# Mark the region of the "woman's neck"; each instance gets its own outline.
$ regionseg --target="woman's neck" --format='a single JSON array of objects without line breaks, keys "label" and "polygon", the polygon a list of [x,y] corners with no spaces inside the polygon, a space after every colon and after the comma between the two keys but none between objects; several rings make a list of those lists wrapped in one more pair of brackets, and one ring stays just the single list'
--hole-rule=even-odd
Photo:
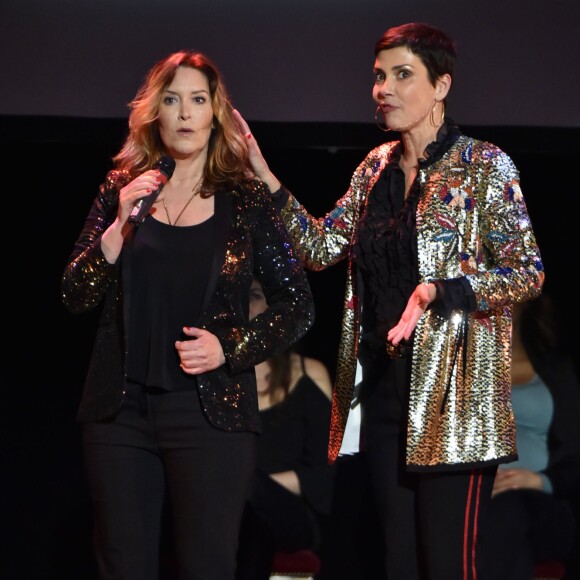
[{"label": "woman's neck", "polygon": [[274,394],[270,389],[271,367],[267,360],[255,366],[256,374],[258,401],[258,406],[260,411],[270,408],[277,401],[274,401]]},{"label": "woman's neck", "polygon": [[403,170],[407,167],[418,167],[418,161],[425,158],[425,152],[428,146],[436,140],[439,127],[434,127],[430,126],[422,129],[418,128],[407,132],[402,133],[403,148],[401,158],[401,167]]},{"label": "woman's neck", "polygon": [[268,390],[271,370],[268,361],[265,361],[255,366],[257,385],[258,396],[263,396],[266,392]]},{"label": "woman's neck", "polygon": [[[259,410],[265,410],[283,401],[287,395],[285,389],[280,385],[271,389],[270,388],[271,373],[272,369],[269,361],[265,361],[255,366],[256,374]],[[290,356],[291,363],[290,384],[288,392],[291,392],[302,375],[302,368],[300,364],[300,360],[296,355],[292,354]]]}]

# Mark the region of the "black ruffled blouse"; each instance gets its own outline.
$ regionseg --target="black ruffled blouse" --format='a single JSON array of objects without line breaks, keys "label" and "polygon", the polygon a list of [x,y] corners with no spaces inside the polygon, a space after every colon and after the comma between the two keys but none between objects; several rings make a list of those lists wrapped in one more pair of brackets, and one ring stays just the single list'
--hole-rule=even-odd
[{"label": "black ruffled blouse", "polygon": [[[385,334],[399,319],[411,294],[419,282],[416,225],[416,210],[422,187],[416,178],[405,200],[405,176],[399,165],[403,144],[399,142],[393,152],[392,159],[384,168],[370,193],[367,208],[359,223],[358,241],[354,248],[357,263],[362,276],[364,289],[363,298],[362,338],[372,347],[383,349]],[[459,138],[461,131],[449,118],[437,132],[437,139],[426,148],[423,159],[419,159],[419,169],[427,167],[440,159]]]}]

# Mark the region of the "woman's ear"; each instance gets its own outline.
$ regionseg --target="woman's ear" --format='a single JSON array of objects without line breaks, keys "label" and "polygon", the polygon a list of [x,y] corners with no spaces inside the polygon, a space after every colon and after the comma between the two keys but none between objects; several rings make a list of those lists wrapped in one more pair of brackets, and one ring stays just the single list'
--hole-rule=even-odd
[{"label": "woman's ear", "polygon": [[452,77],[447,73],[440,76],[437,80],[435,85],[436,93],[435,95],[437,100],[441,100],[441,101],[445,99],[451,87],[452,83]]}]

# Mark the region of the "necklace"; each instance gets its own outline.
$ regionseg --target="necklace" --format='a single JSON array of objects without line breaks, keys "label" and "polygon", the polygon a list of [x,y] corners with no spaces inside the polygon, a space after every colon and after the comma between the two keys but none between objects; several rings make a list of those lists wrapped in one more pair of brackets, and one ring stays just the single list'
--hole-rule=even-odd
[{"label": "necklace", "polygon": [[202,180],[203,180],[203,175],[194,186],[192,189],[193,193],[187,201],[177,216],[174,222],[172,222],[169,213],[164,196],[162,200],[166,215],[168,223],[171,226],[176,225],[178,220],[182,215],[190,203],[197,194],[200,193]]}]

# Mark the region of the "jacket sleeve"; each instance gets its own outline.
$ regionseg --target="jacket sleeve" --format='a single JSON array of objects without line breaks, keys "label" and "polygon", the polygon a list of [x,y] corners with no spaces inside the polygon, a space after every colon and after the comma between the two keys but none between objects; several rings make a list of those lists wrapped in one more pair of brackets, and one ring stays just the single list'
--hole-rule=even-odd
[{"label": "jacket sleeve", "polygon": [[268,303],[266,311],[245,323],[217,332],[230,370],[234,372],[248,368],[291,346],[306,334],[314,322],[314,303],[308,279],[282,220],[274,208],[267,187],[258,181],[257,190],[245,197],[245,213],[248,220],[252,238],[253,275],[260,281]]},{"label": "jacket sleeve", "polygon": [[336,203],[333,209],[323,217],[316,218],[309,214],[293,195],[284,188],[277,192],[275,203],[298,251],[307,268],[314,271],[319,271],[340,261],[348,256],[358,222],[367,194],[383,167],[390,144],[370,152],[353,173],[348,190]]},{"label": "jacket sleeve", "polygon": [[100,303],[112,280],[117,275],[117,265],[108,263],[101,249],[101,236],[114,220],[116,216],[118,200],[118,192],[130,179],[126,172],[120,172],[115,170],[108,173],[106,180],[99,188],[99,192],[94,201],[73,250],[65,267],[61,282],[61,299],[66,308],[73,313],[79,313],[93,309]]},{"label": "jacket sleeve", "polygon": [[[539,250],[519,182],[519,173],[510,157],[498,148],[486,142],[477,151],[473,164],[477,167],[473,175],[476,205],[472,211],[479,212],[481,224],[479,245],[479,255],[472,256],[478,264],[477,271],[466,276],[475,294],[477,310],[482,311],[539,296],[544,280],[544,269]],[[467,147],[462,156],[466,158],[476,154]]]}]

